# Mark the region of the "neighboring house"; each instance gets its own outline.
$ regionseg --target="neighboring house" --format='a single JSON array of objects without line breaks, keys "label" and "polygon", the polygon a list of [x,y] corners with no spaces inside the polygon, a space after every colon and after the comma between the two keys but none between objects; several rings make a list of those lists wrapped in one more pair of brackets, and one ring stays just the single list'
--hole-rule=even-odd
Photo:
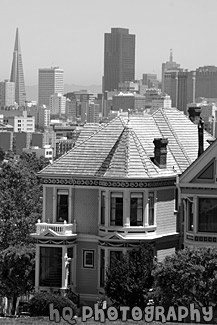
[{"label": "neighboring house", "polygon": [[179,185],[183,210],[183,222],[184,220],[183,234],[184,246],[196,247],[201,246],[210,246],[217,247],[217,141],[216,141],[206,149],[200,156],[181,176],[179,180]]},{"label": "neighboring house", "polygon": [[[68,288],[80,295],[82,299],[96,301],[99,294],[103,294],[103,289],[106,269],[112,258],[138,246],[143,242],[153,243],[156,257],[160,260],[174,252],[179,245],[178,221],[176,207],[176,177],[183,172],[198,156],[198,128],[181,112],[174,108],[157,110],[153,115],[132,115],[118,116],[109,123],[104,125],[85,125],[78,139],[74,148],[39,173],[43,184],[43,216],[36,226],[36,233],[31,235],[36,239],[36,272],[35,287],[36,291],[64,291]],[[211,137],[204,132],[205,140]],[[205,148],[210,145],[205,141]]]}]

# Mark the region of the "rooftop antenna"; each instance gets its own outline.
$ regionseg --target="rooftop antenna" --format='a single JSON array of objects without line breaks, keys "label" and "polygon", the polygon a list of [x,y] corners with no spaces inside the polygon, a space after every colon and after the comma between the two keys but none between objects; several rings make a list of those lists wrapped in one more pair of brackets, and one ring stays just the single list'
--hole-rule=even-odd
[{"label": "rooftop antenna", "polygon": [[171,48],[170,51],[170,62],[173,62],[173,53]]}]

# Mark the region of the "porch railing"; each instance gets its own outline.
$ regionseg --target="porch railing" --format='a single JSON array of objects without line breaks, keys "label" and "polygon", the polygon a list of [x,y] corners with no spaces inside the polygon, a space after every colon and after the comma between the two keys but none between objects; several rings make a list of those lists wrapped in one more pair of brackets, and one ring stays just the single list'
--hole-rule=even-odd
[{"label": "porch railing", "polygon": [[69,223],[69,225],[65,220],[63,224],[57,223],[51,223],[41,222],[39,218],[37,225],[36,223],[36,234],[39,235],[45,231],[50,229],[51,230],[52,230],[60,235],[69,235],[76,234],[76,222],[75,220],[73,224]]}]

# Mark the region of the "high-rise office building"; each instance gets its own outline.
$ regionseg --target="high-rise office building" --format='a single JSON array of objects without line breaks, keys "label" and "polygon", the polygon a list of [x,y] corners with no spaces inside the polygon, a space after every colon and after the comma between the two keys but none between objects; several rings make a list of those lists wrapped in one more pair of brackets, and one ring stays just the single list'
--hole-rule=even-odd
[{"label": "high-rise office building", "polygon": [[9,107],[14,105],[15,103],[15,83],[7,80],[0,82],[0,108]]},{"label": "high-rise office building", "polygon": [[202,97],[211,98],[217,98],[217,67],[213,66],[203,66],[205,67],[200,67],[196,69],[196,98]]},{"label": "high-rise office building", "polygon": [[60,69],[58,68],[60,67],[53,67],[49,68],[45,68],[39,69],[38,82],[38,105],[46,105],[48,108],[49,104],[50,96],[56,94],[54,93],[58,93],[63,94],[64,90],[64,83],[63,78],[64,70]]},{"label": "high-rise office building", "polygon": [[179,70],[180,66],[180,64],[177,64],[177,63],[173,61],[173,56],[172,49],[170,49],[170,56],[169,61],[165,62],[167,63],[162,63],[162,92],[166,91],[165,88],[165,80],[164,76],[167,71],[174,70]]},{"label": "high-rise office building", "polygon": [[104,38],[104,68],[103,87],[103,91],[111,91],[118,88],[118,84],[125,81],[133,81],[135,78],[135,35],[129,33],[129,29],[121,28],[111,28],[111,33],[105,33]]},{"label": "high-rise office building", "polygon": [[14,45],[13,59],[11,73],[10,81],[15,83],[15,100],[18,105],[22,106],[25,104],[26,98],[26,94],[23,69],[22,61],[21,48],[19,39],[19,35],[18,28],[16,30],[15,47]]}]

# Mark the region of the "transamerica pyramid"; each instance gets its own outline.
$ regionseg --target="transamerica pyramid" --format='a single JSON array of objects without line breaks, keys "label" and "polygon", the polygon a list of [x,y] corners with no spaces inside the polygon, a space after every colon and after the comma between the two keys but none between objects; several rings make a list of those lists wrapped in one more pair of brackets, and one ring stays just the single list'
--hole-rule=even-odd
[{"label": "transamerica pyramid", "polygon": [[18,27],[16,30],[15,47],[14,45],[13,59],[11,73],[10,81],[15,83],[15,102],[20,106],[25,105],[26,97],[26,93],[25,86],[23,69],[22,60],[21,49],[20,45]]}]

